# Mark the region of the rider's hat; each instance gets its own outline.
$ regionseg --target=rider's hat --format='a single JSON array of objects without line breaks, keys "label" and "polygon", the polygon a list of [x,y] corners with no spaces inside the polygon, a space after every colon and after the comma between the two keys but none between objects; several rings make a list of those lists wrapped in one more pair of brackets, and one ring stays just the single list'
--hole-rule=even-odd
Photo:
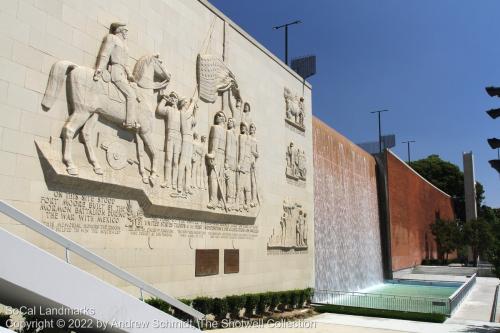
[{"label": "rider's hat", "polygon": [[119,27],[126,26],[126,24],[125,23],[115,22],[113,23],[111,23],[109,30],[110,33],[114,34]]}]

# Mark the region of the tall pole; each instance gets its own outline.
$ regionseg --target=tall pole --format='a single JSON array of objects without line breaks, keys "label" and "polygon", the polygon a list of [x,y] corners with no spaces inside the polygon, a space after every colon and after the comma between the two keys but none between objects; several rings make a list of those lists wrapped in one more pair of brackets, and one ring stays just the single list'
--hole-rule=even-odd
[{"label": "tall pole", "polygon": [[278,26],[273,27],[275,30],[283,28],[285,28],[285,62],[288,66],[288,26],[291,25],[302,23],[300,20],[298,20]]},{"label": "tall pole", "polygon": [[288,25],[286,25],[285,28],[285,62],[288,66]]},{"label": "tall pole", "polygon": [[382,153],[382,139],[381,122],[381,115],[382,114],[380,113],[390,111],[385,109],[383,110],[373,111],[369,113],[377,113],[378,115],[378,124],[379,142],[379,152]]},{"label": "tall pole", "polygon": [[407,145],[408,162],[409,165],[411,162],[411,156],[410,145],[411,143],[415,143],[417,141],[411,140],[407,140],[409,141],[405,141],[401,143],[406,143]]}]

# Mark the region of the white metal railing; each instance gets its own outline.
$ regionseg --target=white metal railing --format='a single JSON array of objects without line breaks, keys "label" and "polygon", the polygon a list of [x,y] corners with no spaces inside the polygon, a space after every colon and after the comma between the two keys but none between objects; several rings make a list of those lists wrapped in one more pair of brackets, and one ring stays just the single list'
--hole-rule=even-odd
[{"label": "white metal railing", "polygon": [[66,259],[68,259],[68,255],[67,251],[71,251],[92,263],[100,267],[110,273],[139,288],[141,295],[143,291],[166,302],[172,306],[190,315],[198,320],[204,319],[205,315],[174,298],[164,293],[158,289],[148,284],[144,281],[111,263],[103,258],[86,249],[77,243],[65,237],[29,216],[20,211],[1,200],[0,201],[0,212],[8,216],[65,248],[66,252]]}]

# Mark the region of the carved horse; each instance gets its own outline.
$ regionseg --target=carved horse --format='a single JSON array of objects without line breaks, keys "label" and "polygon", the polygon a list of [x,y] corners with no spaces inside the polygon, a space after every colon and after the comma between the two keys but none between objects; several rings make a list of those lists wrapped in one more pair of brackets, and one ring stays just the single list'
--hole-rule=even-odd
[{"label": "carved horse", "polygon": [[[121,95],[116,94],[114,98],[110,97],[112,89],[116,89],[112,83],[101,80],[93,81],[94,70],[90,68],[79,66],[68,61],[58,61],[52,66],[42,104],[45,111],[49,110],[53,105],[66,77],[67,81],[66,93],[70,111],[70,115],[62,129],[63,149],[63,161],[66,165],[68,174],[78,176],[78,170],[73,160],[72,153],[72,142],[76,133],[81,129],[84,143],[90,161],[96,174],[104,174],[95,155],[94,148],[91,143],[94,130],[100,116],[115,124],[122,126],[126,113],[126,107],[124,99],[120,100]],[[137,62],[133,71],[135,89],[139,98],[137,109],[137,122],[141,125],[139,129],[128,129],[136,132],[137,150],[140,171],[144,182],[151,181],[156,174],[157,157],[153,143],[152,135],[154,118],[154,110],[157,99],[156,93],[165,88],[170,80],[170,75],[158,55],[142,56]],[[146,177],[140,151],[139,137],[143,140],[144,146],[150,158],[151,165],[149,179]]]},{"label": "carved horse", "polygon": [[288,88],[284,88],[284,94],[286,105],[286,115],[287,119],[294,118],[294,122],[303,125],[304,115],[304,107],[302,99],[296,95],[294,96]]}]

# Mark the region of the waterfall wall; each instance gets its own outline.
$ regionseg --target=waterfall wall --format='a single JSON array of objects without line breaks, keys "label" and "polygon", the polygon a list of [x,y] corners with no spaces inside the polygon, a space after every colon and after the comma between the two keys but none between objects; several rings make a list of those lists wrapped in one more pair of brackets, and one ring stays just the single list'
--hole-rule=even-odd
[{"label": "waterfall wall", "polygon": [[356,291],[382,282],[383,276],[376,175],[376,165],[373,157],[325,124],[316,118],[313,121],[314,159],[315,253],[315,289]]}]

